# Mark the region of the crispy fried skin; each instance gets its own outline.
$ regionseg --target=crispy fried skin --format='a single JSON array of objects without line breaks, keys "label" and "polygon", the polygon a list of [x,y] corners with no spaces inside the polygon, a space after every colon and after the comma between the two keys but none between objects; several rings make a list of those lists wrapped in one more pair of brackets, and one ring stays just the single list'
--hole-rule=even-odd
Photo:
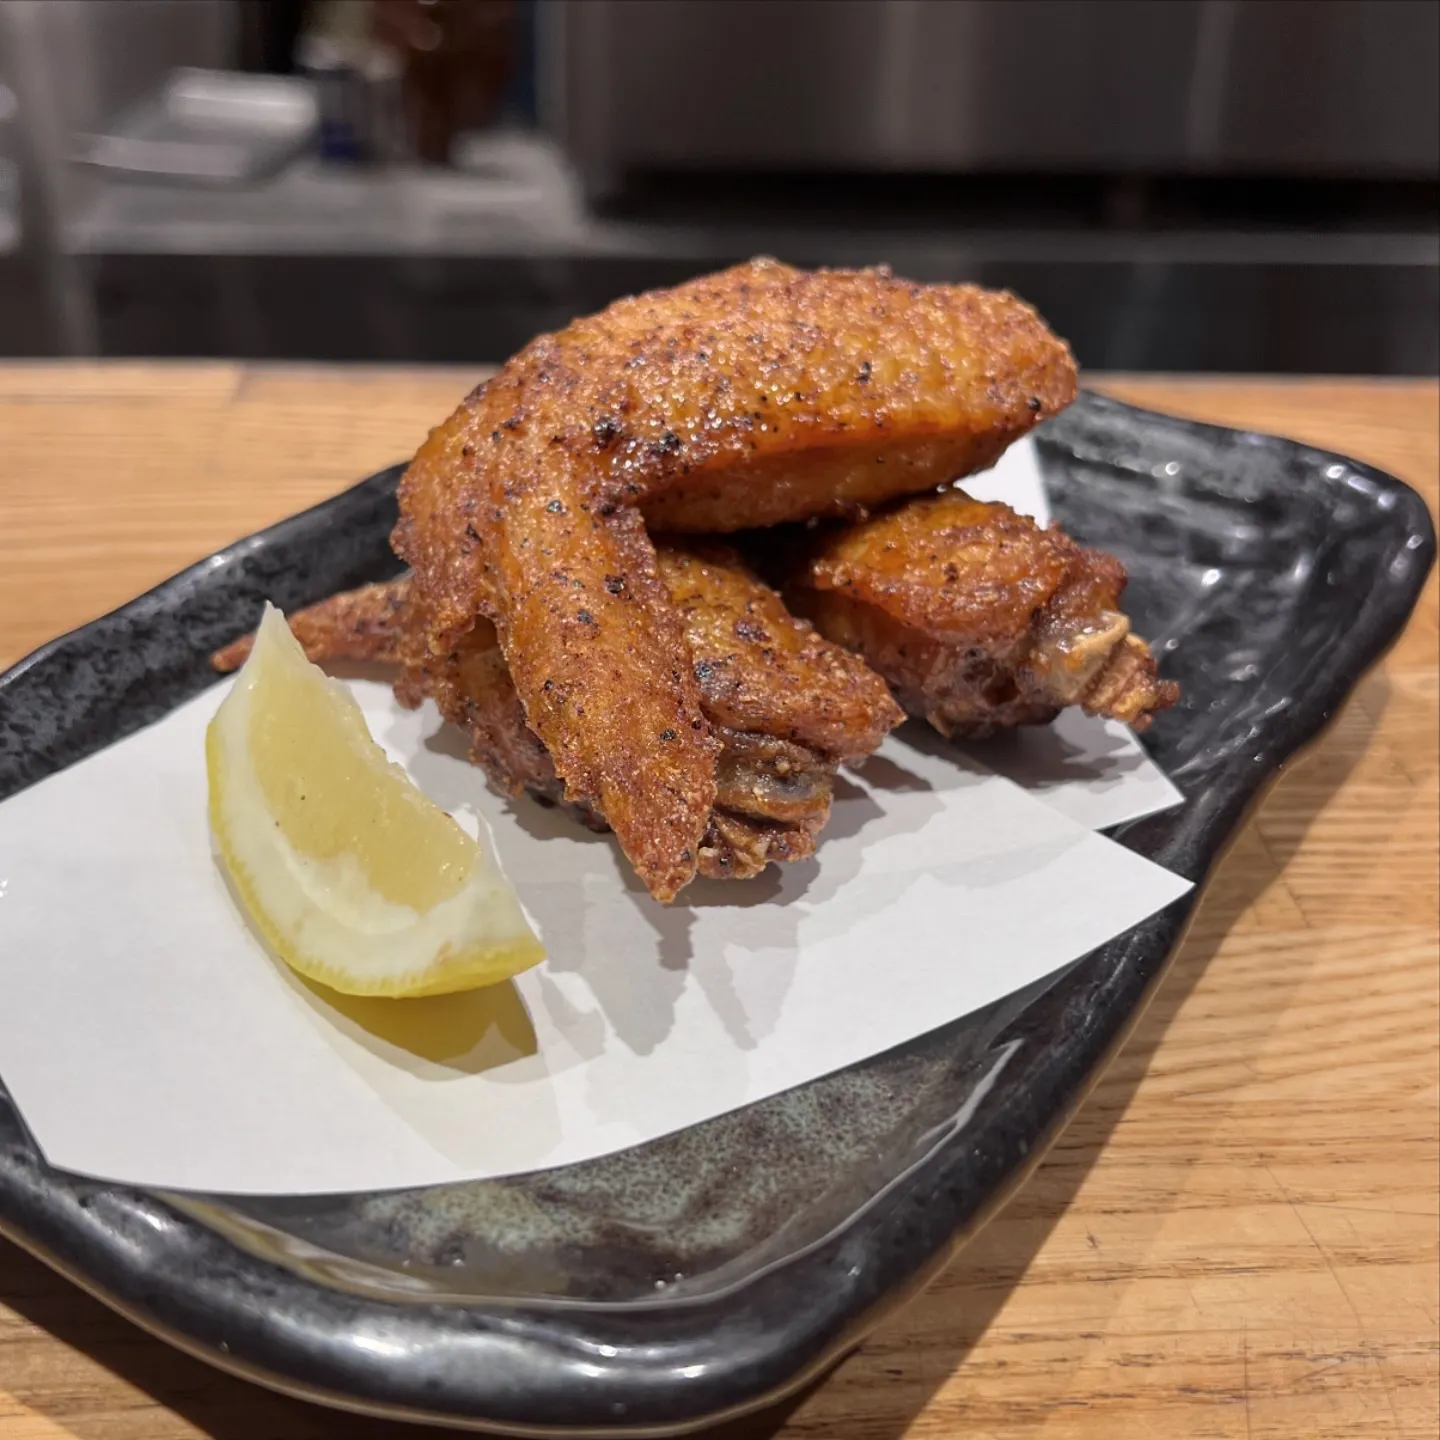
[{"label": "crispy fried skin", "polygon": [[823,514],[848,515],[987,465],[1017,436],[1073,399],[1076,372],[1067,348],[1019,300],[967,286],[914,285],[880,271],[806,273],[769,261],[757,261],[674,288],[628,299],[527,346],[426,440],[402,480],[395,550],[411,565],[430,654],[447,655],[481,615],[493,621],[529,725],[542,740],[568,793],[602,807],[643,881],[667,901],[693,876],[714,803],[719,743],[707,722],[681,616],[670,600],[645,523],[672,531],[733,530]]},{"label": "crispy fried skin", "polygon": [[[698,873],[713,878],[750,878],[772,862],[808,857],[829,815],[837,759],[775,737],[717,725],[714,730],[720,743],[716,801],[699,846]],[[515,796],[526,790],[545,804],[564,804],[588,828],[599,831],[610,828],[602,811],[588,801],[567,798],[547,750],[528,725],[491,624],[482,621],[449,658],[406,671],[396,691],[412,707],[430,694],[443,717],[469,735],[471,757],[501,792]]]},{"label": "crispy fried skin", "polygon": [[[405,664],[424,655],[423,635],[417,634],[411,617],[409,576],[402,576],[390,581],[369,585],[327,599],[288,616],[288,624],[310,660],[339,659]],[[211,657],[216,669],[226,672],[239,668],[248,657],[255,636],[245,635]]]},{"label": "crispy fried skin", "polygon": [[856,656],[820,637],[808,622],[796,620],[777,594],[750,573],[733,549],[719,542],[660,540],[658,554],[662,576],[684,624],[707,719],[713,723],[791,740],[846,761],[868,755],[903,718],[881,677]]},{"label": "crispy fried skin", "polygon": [[[903,717],[884,683],[863,661],[818,636],[809,622],[796,619],[727,545],[672,540],[659,546],[659,568],[682,618],[701,688],[704,711],[719,745],[715,801],[698,849],[698,873],[719,878],[747,878],[773,862],[809,856],[830,811],[832,777],[839,761],[867,756]],[[493,625],[483,619],[443,657],[425,655],[407,576],[337,596],[292,616],[291,624],[311,660],[389,660],[404,666],[396,692],[411,707],[431,695],[443,717],[469,736],[472,758],[504,794],[527,790],[548,803],[567,800],[549,753],[528,725]],[[608,828],[600,807],[582,796],[566,801],[582,822],[594,829]],[[213,661],[222,671],[237,668],[250,652],[251,636],[218,651]]]},{"label": "crispy fried skin", "polygon": [[859,653],[889,681],[906,712],[928,719],[943,734],[975,738],[1012,725],[1047,722],[1068,704],[1125,721],[1140,731],[1178,699],[1178,686],[1157,678],[1155,660],[1119,608],[1126,577],[1123,566],[1109,555],[1080,547],[1055,526],[1044,529],[1002,505],[984,504],[954,490],[904,503],[864,523],[833,531],[813,544],[795,569],[785,597],[797,611],[810,615],[825,636]]}]

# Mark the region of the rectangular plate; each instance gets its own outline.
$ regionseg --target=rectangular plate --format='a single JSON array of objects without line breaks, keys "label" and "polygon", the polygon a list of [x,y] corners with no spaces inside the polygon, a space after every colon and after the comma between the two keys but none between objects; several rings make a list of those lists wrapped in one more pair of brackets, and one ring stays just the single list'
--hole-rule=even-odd
[{"label": "rectangular plate", "polygon": [[[538,1434],[673,1434],[769,1403],[822,1370],[939,1267],[1044,1150],[1133,1022],[1177,944],[1193,895],[1038,986],[866,1063],[666,1139],[586,1164],[512,1179],[374,1196],[200,1200],[89,1182],[46,1167],[0,1089],[0,1229],[141,1324],[225,1368],[293,1393],[363,1411]],[[1087,394],[1037,437],[1057,518],[1077,538],[1117,554],[1131,571],[1127,608],[1185,694],[1146,737],[1188,804],[1120,828],[1117,840],[1199,883],[1277,767],[1321,730],[1350,689],[1404,626],[1434,557],[1434,529],[1423,501],[1400,482],[1367,466],[1279,439],[1178,421]],[[214,681],[207,655],[250,623],[267,596],[288,609],[397,570],[388,546],[398,467],[203,562],[111,615],[45,647],[0,678],[0,799],[149,723]]]}]

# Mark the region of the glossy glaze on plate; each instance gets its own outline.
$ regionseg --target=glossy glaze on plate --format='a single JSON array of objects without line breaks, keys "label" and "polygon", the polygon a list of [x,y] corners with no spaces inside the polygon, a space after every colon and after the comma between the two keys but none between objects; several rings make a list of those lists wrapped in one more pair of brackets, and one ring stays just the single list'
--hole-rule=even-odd
[{"label": "glossy glaze on plate", "polygon": [[[855,1068],[666,1139],[585,1165],[509,1180],[368,1197],[244,1200],[168,1197],[76,1179],[46,1168],[0,1090],[0,1228],[151,1328],[225,1366],[282,1388],[362,1409],[537,1432],[667,1433],[765,1403],[815,1373],[935,1270],[1043,1150],[1134,1019],[1177,941],[1194,895],[1031,990]],[[1038,437],[1056,516],[1077,537],[1117,553],[1132,571],[1128,608],[1184,691],[1182,706],[1161,716],[1146,740],[1188,798],[1185,807],[1123,827],[1117,839],[1200,882],[1247,807],[1284,760],[1315,735],[1406,620],[1434,555],[1434,533],[1423,503],[1402,483],[1361,464],[1276,439],[1173,420],[1088,395]],[[253,621],[265,597],[288,608],[395,570],[388,547],[395,469],[193,568],[114,614],[52,644],[0,677],[0,795],[9,794],[155,719],[212,681],[207,654]]]}]

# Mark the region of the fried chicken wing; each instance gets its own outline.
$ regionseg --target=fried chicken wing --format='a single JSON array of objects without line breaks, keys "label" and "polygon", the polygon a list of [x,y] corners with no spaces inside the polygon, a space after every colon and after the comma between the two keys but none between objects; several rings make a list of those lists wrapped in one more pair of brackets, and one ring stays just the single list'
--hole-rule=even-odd
[{"label": "fried chicken wing", "polygon": [[844,761],[869,755],[903,718],[881,678],[854,654],[822,638],[808,622],[798,621],[775,592],[758,580],[732,548],[719,542],[667,540],[658,542],[659,568],[685,629],[706,718],[715,725],[755,731],[808,746]]},{"label": "fried chicken wing", "polygon": [[[424,656],[424,638],[413,622],[413,609],[410,604],[410,577],[406,575],[390,581],[368,585],[332,597],[289,615],[288,625],[311,661],[338,659],[405,664]],[[215,668],[225,673],[239,668],[249,656],[254,636],[245,635],[211,657]]]},{"label": "fried chicken wing", "polygon": [[[706,717],[718,742],[715,800],[697,850],[698,873],[719,878],[746,878],[772,862],[809,856],[830,811],[832,778],[839,762],[868,755],[903,717],[883,681],[857,657],[818,636],[808,622],[798,620],[724,545],[669,541],[658,547],[659,567],[686,629]],[[530,792],[546,802],[565,802],[590,828],[608,828],[603,810],[582,799],[568,801],[547,748],[529,727],[492,624],[482,620],[442,658],[425,654],[409,577],[343,594],[296,613],[289,622],[311,660],[388,660],[404,666],[396,691],[412,707],[430,695],[443,716],[469,736],[472,758],[503,793]],[[243,663],[252,642],[248,636],[215,654],[216,668],[229,671]]]},{"label": "fried chicken wing", "polygon": [[910,500],[882,515],[823,536],[796,565],[784,593],[790,606],[812,618],[823,635],[860,654],[889,681],[906,713],[925,718],[944,734],[977,739],[1007,726],[1051,721],[1062,707],[1080,704],[1088,713],[1118,718],[1143,731],[1155,713],[1176,703],[1179,687],[1157,678],[1155,659],[1119,608],[1127,574],[1115,558],[1078,545],[1055,526],[1044,529],[1003,505],[977,502],[958,490],[948,490],[934,496]]},{"label": "fried chicken wing", "polygon": [[757,261],[674,288],[628,299],[527,346],[426,440],[402,480],[395,550],[414,568],[414,596],[431,656],[445,656],[483,618],[492,621],[527,722],[543,743],[568,794],[604,812],[641,878],[666,901],[695,875],[715,804],[721,742],[708,720],[683,617],[673,602],[647,530],[729,531],[822,515],[851,515],[986,466],[1015,438],[1074,398],[1075,368],[1068,350],[1021,301],[968,286],[914,285],[880,271],[805,273],[771,261]]},{"label": "fried chicken wing", "polygon": [[[829,815],[837,757],[768,735],[716,725],[719,752],[716,799],[699,847],[698,873],[713,878],[749,878],[773,862],[804,858],[814,852],[816,840]],[[603,811],[582,800],[567,799],[548,752],[528,725],[492,627],[483,621],[445,661],[406,672],[396,690],[412,706],[431,695],[444,718],[468,734],[471,757],[502,793],[517,795],[525,791],[546,804],[561,804],[590,830],[610,829]]]}]

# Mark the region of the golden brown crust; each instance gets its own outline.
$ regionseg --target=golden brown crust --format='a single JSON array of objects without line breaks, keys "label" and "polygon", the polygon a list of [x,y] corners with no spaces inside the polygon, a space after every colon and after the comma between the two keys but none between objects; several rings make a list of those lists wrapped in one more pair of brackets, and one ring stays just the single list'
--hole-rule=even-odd
[{"label": "golden brown crust", "polygon": [[1146,729],[1155,713],[1176,703],[1179,687],[1157,679],[1155,660],[1119,608],[1126,579],[1124,568],[1111,556],[1081,547],[1056,527],[1044,529],[1002,505],[982,504],[955,490],[907,502],[885,514],[820,538],[797,566],[785,596],[829,638],[859,653],[888,680],[904,709],[949,734],[978,737],[1009,726],[1047,722],[1069,704]]},{"label": "golden brown crust", "polygon": [[732,548],[720,543],[670,539],[658,541],[660,568],[673,603],[682,617],[707,718],[717,724],[792,740],[844,761],[868,755],[903,718],[883,679],[856,656],[818,635],[811,624],[788,611],[779,595],[754,576]]},{"label": "golden brown crust", "polygon": [[1075,543],[1058,530],[1045,530],[1004,506],[984,504],[957,490],[899,506],[872,521],[834,531],[814,551],[804,578],[813,589],[842,592],[935,639],[994,645],[1023,633],[1032,616],[1060,587],[1074,567]]},{"label": "golden brown crust", "polygon": [[[311,660],[337,659],[402,664],[424,652],[424,637],[416,632],[410,612],[410,577],[402,576],[394,580],[365,586],[327,599],[289,615],[287,623]],[[249,633],[212,655],[212,665],[222,673],[238,669],[248,657],[255,636]]]},{"label": "golden brown crust", "polygon": [[[524,720],[524,712],[514,688],[493,625],[482,620],[446,657],[431,659],[407,671],[404,682],[411,696],[432,696],[443,718],[461,730],[469,739],[471,760],[483,769],[498,790],[513,797],[526,790],[556,801],[561,798],[561,789],[551,758]],[[587,817],[590,812],[581,804],[580,813]]]},{"label": "golden brown crust", "polygon": [[[729,547],[713,542],[662,542],[658,552],[660,570],[685,629],[718,747],[715,800],[697,860],[700,873],[719,878],[746,878],[769,862],[812,854],[817,836],[829,815],[833,774],[840,760],[867,755],[903,717],[883,681],[854,656],[818,636],[808,622],[796,619]],[[443,716],[469,738],[470,756],[504,795],[528,792],[545,801],[565,802],[590,829],[609,828],[603,810],[587,797],[567,796],[548,752],[529,726],[492,624],[482,619],[443,656],[425,655],[421,619],[405,579],[336,596],[291,617],[311,660],[388,659],[402,664],[396,695],[412,708],[431,696]],[[213,657],[219,669],[242,663],[253,637],[244,637]]]},{"label": "golden brown crust", "polygon": [[912,285],[881,271],[808,273],[758,260],[666,291],[634,297],[528,345],[426,440],[402,482],[395,548],[413,568],[433,654],[445,654],[482,613],[494,621],[530,726],[541,736],[570,794],[598,797],[638,872],[656,895],[667,900],[696,872],[696,852],[714,802],[716,743],[708,730],[683,631],[661,581],[640,510],[672,529],[732,528],[856,509],[927,487],[991,460],[1013,439],[1073,399],[1076,372],[1067,348],[1018,300],[967,286]]}]

